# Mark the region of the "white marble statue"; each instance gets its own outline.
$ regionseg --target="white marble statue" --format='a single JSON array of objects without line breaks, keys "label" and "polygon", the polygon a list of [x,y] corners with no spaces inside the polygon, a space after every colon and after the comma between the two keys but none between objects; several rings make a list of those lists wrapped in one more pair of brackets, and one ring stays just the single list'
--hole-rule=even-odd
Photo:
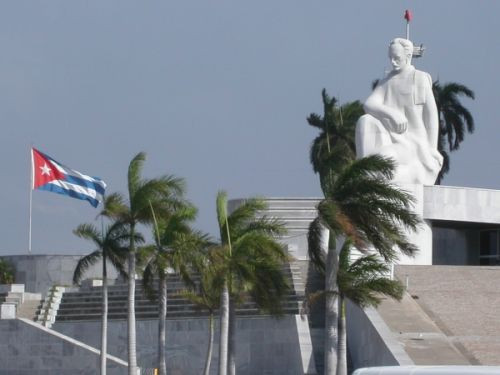
[{"label": "white marble statue", "polygon": [[356,150],[358,158],[378,153],[384,156],[393,158],[397,164],[394,179],[394,183],[407,184],[418,184],[433,185],[442,166],[442,155],[437,151],[438,131],[438,117],[436,105],[432,89],[432,80],[429,74],[415,69],[411,64],[413,49],[413,43],[407,39],[397,38],[390,43],[389,50],[389,56],[393,70],[380,82],[364,104],[365,114],[358,121],[356,128]]}]

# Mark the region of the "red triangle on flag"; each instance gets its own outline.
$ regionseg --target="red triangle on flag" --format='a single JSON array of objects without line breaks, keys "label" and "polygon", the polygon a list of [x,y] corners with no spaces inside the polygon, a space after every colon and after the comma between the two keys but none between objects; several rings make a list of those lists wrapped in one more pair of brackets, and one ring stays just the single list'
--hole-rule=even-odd
[{"label": "red triangle on flag", "polygon": [[56,180],[64,179],[65,175],[58,170],[53,164],[50,159],[43,154],[37,150],[33,148],[32,151],[32,159],[33,181],[33,189],[37,189],[37,188],[50,182]]}]

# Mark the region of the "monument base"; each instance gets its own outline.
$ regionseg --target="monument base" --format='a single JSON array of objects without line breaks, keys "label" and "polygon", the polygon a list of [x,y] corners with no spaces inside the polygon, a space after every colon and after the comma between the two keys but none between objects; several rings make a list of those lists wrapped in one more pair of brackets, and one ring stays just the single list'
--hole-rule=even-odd
[{"label": "monument base", "polygon": [[400,255],[399,259],[394,263],[404,265],[432,265],[433,259],[432,247],[433,243],[432,226],[430,221],[424,219],[424,185],[416,184],[399,185],[404,190],[412,195],[415,199],[413,207],[414,212],[422,219],[422,222],[416,231],[407,233],[410,242],[414,244],[420,250],[412,257],[404,255]]}]

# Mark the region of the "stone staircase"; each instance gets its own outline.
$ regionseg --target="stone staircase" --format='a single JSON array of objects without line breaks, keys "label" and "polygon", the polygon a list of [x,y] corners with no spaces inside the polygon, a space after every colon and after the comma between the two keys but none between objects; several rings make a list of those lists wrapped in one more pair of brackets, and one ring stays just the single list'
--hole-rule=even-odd
[{"label": "stone staircase", "polygon": [[317,198],[303,198],[299,199],[287,198],[269,198],[265,200],[269,208],[264,212],[267,216],[282,220],[288,232],[283,238],[293,237],[304,234],[308,230],[310,222],[315,219],[317,215],[316,206],[319,201]]},{"label": "stone staircase", "polygon": [[37,293],[31,293],[25,292],[25,284],[9,284],[7,285],[0,285],[0,319],[11,319],[20,317],[34,320],[36,310],[40,303],[41,299],[41,294]]},{"label": "stone staircase", "polygon": [[[74,292],[68,292],[64,293],[57,312],[56,321],[88,321],[101,319],[102,306],[101,287],[90,287]],[[167,319],[207,317],[207,312],[199,309],[188,300],[180,295],[180,291],[185,289],[185,285],[178,275],[169,275],[167,282]],[[127,316],[127,306],[128,286],[124,284],[108,285],[108,320],[125,320]],[[158,319],[158,304],[147,297],[141,280],[136,281],[135,307],[136,319]],[[283,314],[298,314],[302,301],[301,292],[297,293],[293,287],[299,277],[294,266],[283,269],[291,287],[283,303]],[[238,316],[254,316],[263,314],[252,300],[248,299],[238,307],[236,312]]]}]

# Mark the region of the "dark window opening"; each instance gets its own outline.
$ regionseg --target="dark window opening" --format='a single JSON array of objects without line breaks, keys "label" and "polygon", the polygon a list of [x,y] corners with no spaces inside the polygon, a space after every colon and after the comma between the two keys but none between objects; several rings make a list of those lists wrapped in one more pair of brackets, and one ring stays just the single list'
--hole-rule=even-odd
[{"label": "dark window opening", "polygon": [[481,230],[480,233],[480,252],[479,261],[480,265],[500,265],[499,237],[499,230]]}]

